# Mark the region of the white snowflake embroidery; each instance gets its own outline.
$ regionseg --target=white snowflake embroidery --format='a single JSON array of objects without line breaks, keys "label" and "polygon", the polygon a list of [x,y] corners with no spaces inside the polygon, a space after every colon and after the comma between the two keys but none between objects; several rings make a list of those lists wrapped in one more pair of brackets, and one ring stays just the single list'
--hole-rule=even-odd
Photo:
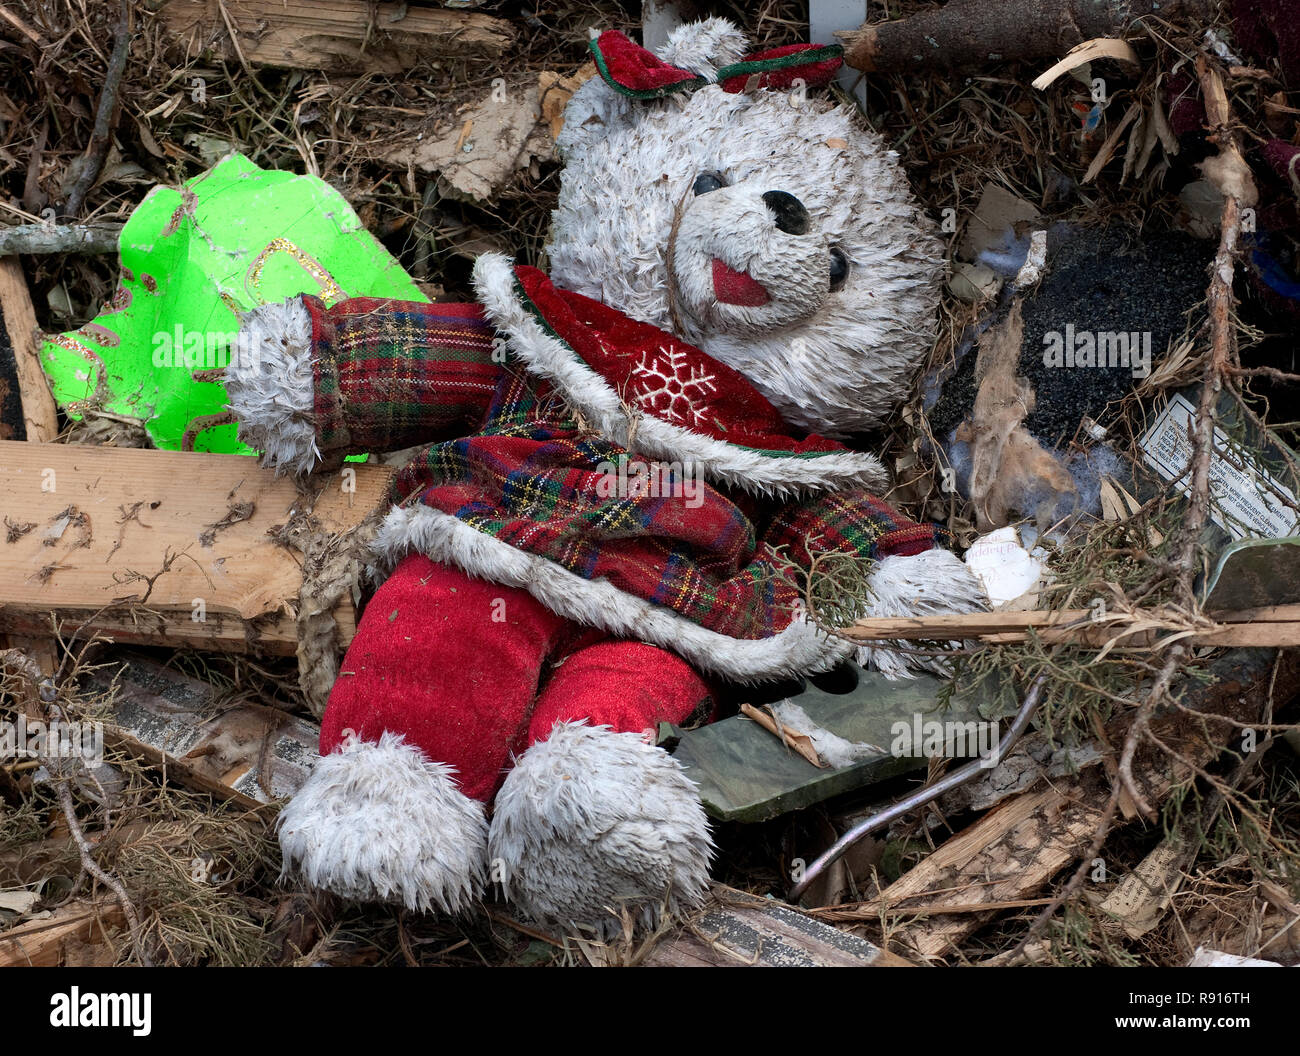
[{"label": "white snowflake embroidery", "polygon": [[698,425],[704,422],[704,409],[700,405],[716,388],[716,376],[709,373],[698,363],[692,365],[686,353],[679,349],[668,349],[661,346],[656,353],[643,351],[633,374],[637,382],[637,402],[654,413],[676,423]]}]

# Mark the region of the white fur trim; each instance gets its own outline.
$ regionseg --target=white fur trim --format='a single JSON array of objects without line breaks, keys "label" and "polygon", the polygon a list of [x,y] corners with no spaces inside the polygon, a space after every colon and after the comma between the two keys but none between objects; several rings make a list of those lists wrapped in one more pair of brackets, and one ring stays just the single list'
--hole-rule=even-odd
[{"label": "white fur trim", "polygon": [[[694,432],[647,414],[636,419],[635,446],[654,458],[692,462],[702,475],[755,493],[776,496],[855,485],[879,490],[888,484],[886,472],[875,455],[852,452],[834,453],[808,458],[766,456]],[[624,447],[628,446],[630,420],[618,392],[570,348],[546,332],[517,296],[513,266],[506,256],[490,252],[477,258],[473,272],[476,294],[491,322],[510,339],[510,346],[531,372],[551,382],[606,438]]]},{"label": "white fur trim", "polygon": [[259,306],[242,316],[232,363],[226,368],[224,380],[229,400],[228,406],[239,419],[239,440],[263,452],[262,461],[267,465],[297,473],[308,472],[320,458],[311,417],[313,408],[312,329],[310,314],[297,296],[281,303]]},{"label": "white fur trim", "polygon": [[699,794],[676,760],[635,733],[613,733],[608,727],[558,722],[546,741],[533,745],[516,763],[496,798],[488,851],[494,867],[499,870],[506,896],[537,921],[607,938],[621,931],[624,910],[646,927],[654,927],[665,910],[670,917],[700,904],[706,891],[713,846]]},{"label": "white fur trim", "polygon": [[529,554],[476,529],[457,518],[425,506],[396,507],[386,517],[371,546],[378,559],[381,573],[389,570],[408,553],[419,553],[491,582],[526,590],[553,613],[625,638],[652,643],[676,653],[700,669],[740,682],[755,682],[826,670],[851,652],[851,643],[831,638],[802,618],[772,638],[739,640],[701,627],[671,610],[626,593],[604,579],[588,580],[545,558]]},{"label": "white fur trim", "polygon": [[306,782],[280,814],[279,833],[286,874],[296,869],[308,883],[352,900],[394,902],[420,911],[462,912],[479,898],[485,881],[487,827],[483,805],[459,792],[452,767],[428,761],[416,746],[407,743],[397,734],[385,733],[377,743],[352,740],[318,762]]},{"label": "white fur trim", "polygon": [[[890,618],[987,611],[990,607],[987,595],[978,579],[965,564],[950,551],[937,547],[912,556],[889,556],[879,562],[869,578],[873,599],[868,612],[871,617]],[[857,653],[860,663],[875,667],[891,679],[912,677],[909,668],[914,667],[945,672],[943,658],[929,659],[913,654],[905,654],[874,646],[862,646]]]}]

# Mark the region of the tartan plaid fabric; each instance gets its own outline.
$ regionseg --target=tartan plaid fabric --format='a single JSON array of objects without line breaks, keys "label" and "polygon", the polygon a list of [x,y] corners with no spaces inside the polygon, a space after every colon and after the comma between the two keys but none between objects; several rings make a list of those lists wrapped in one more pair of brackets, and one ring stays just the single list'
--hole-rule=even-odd
[{"label": "tartan plaid fabric", "polygon": [[[505,377],[482,430],[477,435],[431,446],[410,462],[394,481],[391,499],[400,503],[418,502],[442,511],[514,547],[545,558],[586,579],[603,579],[629,594],[669,608],[698,625],[733,638],[752,639],[772,636],[790,624],[809,563],[808,546],[873,557],[920,552],[935,544],[935,526],[911,523],[865,492],[839,492],[781,506],[775,513],[750,495],[732,495],[701,480],[660,472],[662,466],[578,428],[552,390],[515,372]],[[759,533],[766,513],[770,525]]]},{"label": "tartan plaid fabric", "polygon": [[767,500],[704,481],[687,465],[656,462],[583,427],[551,384],[528,374],[503,348],[492,363],[493,332],[475,306],[397,304],[378,301],[345,301],[329,309],[307,297],[317,339],[316,412],[321,449],[385,450],[440,434],[442,439],[421,451],[394,479],[389,498],[395,504],[422,503],[525,552],[544,558],[587,580],[603,579],[628,594],[668,608],[702,627],[737,639],[761,639],[782,631],[793,618],[813,549],[876,558],[921,552],[937,543],[936,526],[914,524],[862,490],[838,490],[794,502]]},{"label": "tartan plaid fabric", "polygon": [[772,545],[784,548],[796,566],[807,568],[812,564],[812,552],[880,557],[890,555],[911,556],[939,545],[952,545],[952,535],[938,525],[912,522],[902,517],[883,501],[860,489],[847,489],[815,496],[784,508],[772,520],[765,537]]},{"label": "tartan plaid fabric", "polygon": [[314,353],[314,408],[318,446],[323,453],[395,450],[461,433],[480,424],[502,373],[492,358],[494,331],[475,304],[431,304],[372,298],[349,298],[328,309],[320,299],[305,294],[302,299],[312,321]]}]

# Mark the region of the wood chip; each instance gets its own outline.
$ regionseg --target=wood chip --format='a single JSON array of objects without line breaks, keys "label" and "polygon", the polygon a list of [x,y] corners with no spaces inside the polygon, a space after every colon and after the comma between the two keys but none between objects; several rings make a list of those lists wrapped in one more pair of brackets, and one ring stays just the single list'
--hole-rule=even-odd
[{"label": "wood chip", "polygon": [[769,713],[761,710],[748,703],[742,703],[739,712],[771,733],[813,765],[823,769],[828,765],[821,760],[810,738],[806,735],[797,733],[777,720]]},{"label": "wood chip", "polygon": [[1052,66],[1031,83],[1034,88],[1041,91],[1045,89],[1066,73],[1089,62],[1101,59],[1112,59],[1140,66],[1137,54],[1124,40],[1113,38],[1096,38],[1080,44],[1069,51],[1066,56]]}]

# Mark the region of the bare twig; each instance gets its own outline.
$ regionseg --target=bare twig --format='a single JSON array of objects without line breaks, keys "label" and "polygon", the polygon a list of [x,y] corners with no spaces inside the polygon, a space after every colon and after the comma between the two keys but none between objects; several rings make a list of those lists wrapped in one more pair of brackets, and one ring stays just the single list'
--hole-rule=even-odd
[{"label": "bare twig", "polygon": [[58,799],[68,825],[69,831],[78,849],[82,868],[112,891],[122,906],[127,920],[136,959],[143,966],[153,966],[144,946],[142,931],[137,913],[127,892],[120,880],[103,870],[94,859],[90,845],[77,818],[70,788],[66,781],[59,781],[57,785]]},{"label": "bare twig", "polygon": [[131,10],[129,0],[121,0],[119,19],[114,32],[114,46],[110,57],[98,106],[90,144],[80,162],[81,168],[65,205],[64,214],[71,217],[79,216],[86,197],[99,175],[110,146],[113,120],[117,107],[120,87],[127,61],[131,36]]},{"label": "bare twig", "polygon": [[86,254],[109,254],[118,251],[118,239],[122,225],[116,224],[59,225],[29,224],[0,229],[0,256],[23,254],[81,253]]},{"label": "bare twig", "polygon": [[[852,827],[805,869],[803,875],[790,891],[788,898],[795,902],[825,869],[862,838],[885,827],[898,818],[972,779],[989,768],[988,759],[976,759],[959,768]],[[1003,736],[993,757],[996,762],[1004,759],[1025,731],[1037,710],[1047,675],[1039,675],[1032,684],[1019,711]]]}]

